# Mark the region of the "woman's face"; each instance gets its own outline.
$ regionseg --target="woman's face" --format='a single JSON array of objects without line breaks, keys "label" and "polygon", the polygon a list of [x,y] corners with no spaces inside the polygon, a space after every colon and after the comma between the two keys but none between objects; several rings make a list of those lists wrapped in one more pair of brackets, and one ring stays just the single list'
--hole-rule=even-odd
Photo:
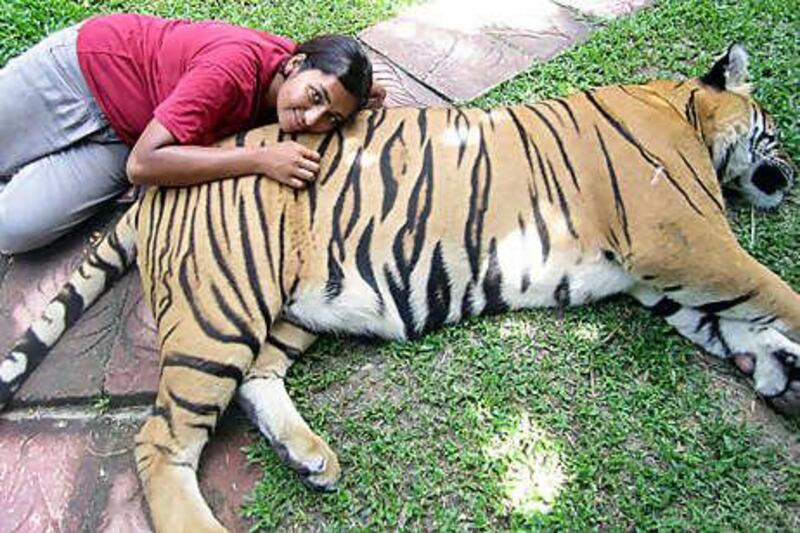
[{"label": "woman's face", "polygon": [[286,132],[326,132],[338,126],[358,109],[358,103],[354,96],[347,91],[336,76],[324,73],[316,68],[302,71],[295,67],[278,90],[276,109],[281,129]]}]

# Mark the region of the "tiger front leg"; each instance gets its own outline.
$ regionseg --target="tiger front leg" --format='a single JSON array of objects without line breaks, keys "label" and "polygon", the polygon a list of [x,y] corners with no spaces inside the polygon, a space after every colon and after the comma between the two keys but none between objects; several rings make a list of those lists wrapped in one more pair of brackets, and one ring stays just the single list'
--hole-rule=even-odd
[{"label": "tiger front leg", "polygon": [[[772,319],[763,315],[756,315],[749,318],[742,317],[742,310],[736,311],[731,307],[727,316],[719,301],[696,305],[681,305],[681,290],[672,291],[668,294],[646,285],[639,285],[631,291],[632,295],[656,315],[662,317],[685,337],[702,347],[706,351],[721,358],[733,360],[741,371],[753,378],[754,388],[766,400],[780,410],[788,414],[800,414],[800,345],[768,324]],[[730,305],[734,300],[726,300]]]},{"label": "tiger front leg", "polygon": [[200,492],[196,474],[200,454],[253,358],[252,348],[241,344],[206,341],[199,342],[170,343],[162,349],[162,370],[156,402],[152,412],[136,437],[135,457],[138,472],[150,510],[153,526],[157,532],[222,532],[227,531],[217,520]]},{"label": "tiger front leg", "polygon": [[315,335],[285,321],[278,320],[274,325],[267,339],[238,392],[238,403],[269,441],[282,460],[298,473],[307,485],[319,490],[332,490],[340,475],[340,466],[337,456],[326,442],[312,431],[297,410],[286,390],[284,379],[295,358],[302,354],[316,339]]}]

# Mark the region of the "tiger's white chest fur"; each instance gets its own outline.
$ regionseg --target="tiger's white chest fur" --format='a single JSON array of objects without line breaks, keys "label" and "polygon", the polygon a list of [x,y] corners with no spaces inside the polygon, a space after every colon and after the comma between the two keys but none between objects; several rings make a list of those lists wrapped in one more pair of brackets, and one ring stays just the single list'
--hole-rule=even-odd
[{"label": "tiger's white chest fur", "polygon": [[[345,264],[341,291],[332,299],[323,283],[310,285],[299,291],[285,306],[284,313],[290,319],[318,332],[338,332],[392,339],[404,339],[418,335],[434,326],[457,322],[466,316],[528,308],[578,305],[624,291],[631,286],[632,281],[622,268],[597,249],[582,252],[573,246],[548,250],[547,258],[543,257],[542,245],[535,232],[518,230],[496,241],[483,257],[477,278],[473,277],[468,259],[460,243],[444,244],[438,251],[438,274],[435,250],[426,250],[417,266],[410,275],[404,320],[403,301],[393,298],[392,282],[397,283],[397,271],[388,250],[384,258],[374,254],[377,291],[364,280],[354,261]],[[443,292],[431,287],[432,280],[445,278],[447,286],[447,297],[442,299]],[[430,321],[438,313],[441,318]]]}]

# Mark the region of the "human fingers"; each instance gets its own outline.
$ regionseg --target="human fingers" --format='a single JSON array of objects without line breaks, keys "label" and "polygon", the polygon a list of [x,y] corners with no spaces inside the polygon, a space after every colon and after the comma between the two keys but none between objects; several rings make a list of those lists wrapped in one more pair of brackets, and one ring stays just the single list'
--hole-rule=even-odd
[{"label": "human fingers", "polygon": [[313,172],[304,168],[298,168],[293,171],[292,177],[306,181],[312,181],[316,178],[316,174]]},{"label": "human fingers", "polygon": [[298,163],[299,168],[306,170],[310,172],[315,176],[319,173],[320,165],[316,162],[312,160],[308,159],[301,159]]}]

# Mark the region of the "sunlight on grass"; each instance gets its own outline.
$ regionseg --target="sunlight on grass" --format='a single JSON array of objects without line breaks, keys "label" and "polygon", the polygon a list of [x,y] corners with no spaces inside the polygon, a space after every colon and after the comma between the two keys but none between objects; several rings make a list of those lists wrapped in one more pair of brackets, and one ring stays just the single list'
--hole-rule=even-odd
[{"label": "sunlight on grass", "polygon": [[546,514],[550,511],[568,479],[557,448],[552,438],[532,421],[526,412],[522,417],[518,425],[511,433],[498,437],[489,444],[485,450],[486,454],[493,460],[507,462],[507,470],[500,484],[505,496],[504,503],[509,511],[529,517],[535,514]]},{"label": "sunlight on grass", "polygon": [[596,345],[602,341],[606,332],[604,325],[596,323],[585,322],[577,325],[572,331],[572,333],[575,337],[578,340]]}]

